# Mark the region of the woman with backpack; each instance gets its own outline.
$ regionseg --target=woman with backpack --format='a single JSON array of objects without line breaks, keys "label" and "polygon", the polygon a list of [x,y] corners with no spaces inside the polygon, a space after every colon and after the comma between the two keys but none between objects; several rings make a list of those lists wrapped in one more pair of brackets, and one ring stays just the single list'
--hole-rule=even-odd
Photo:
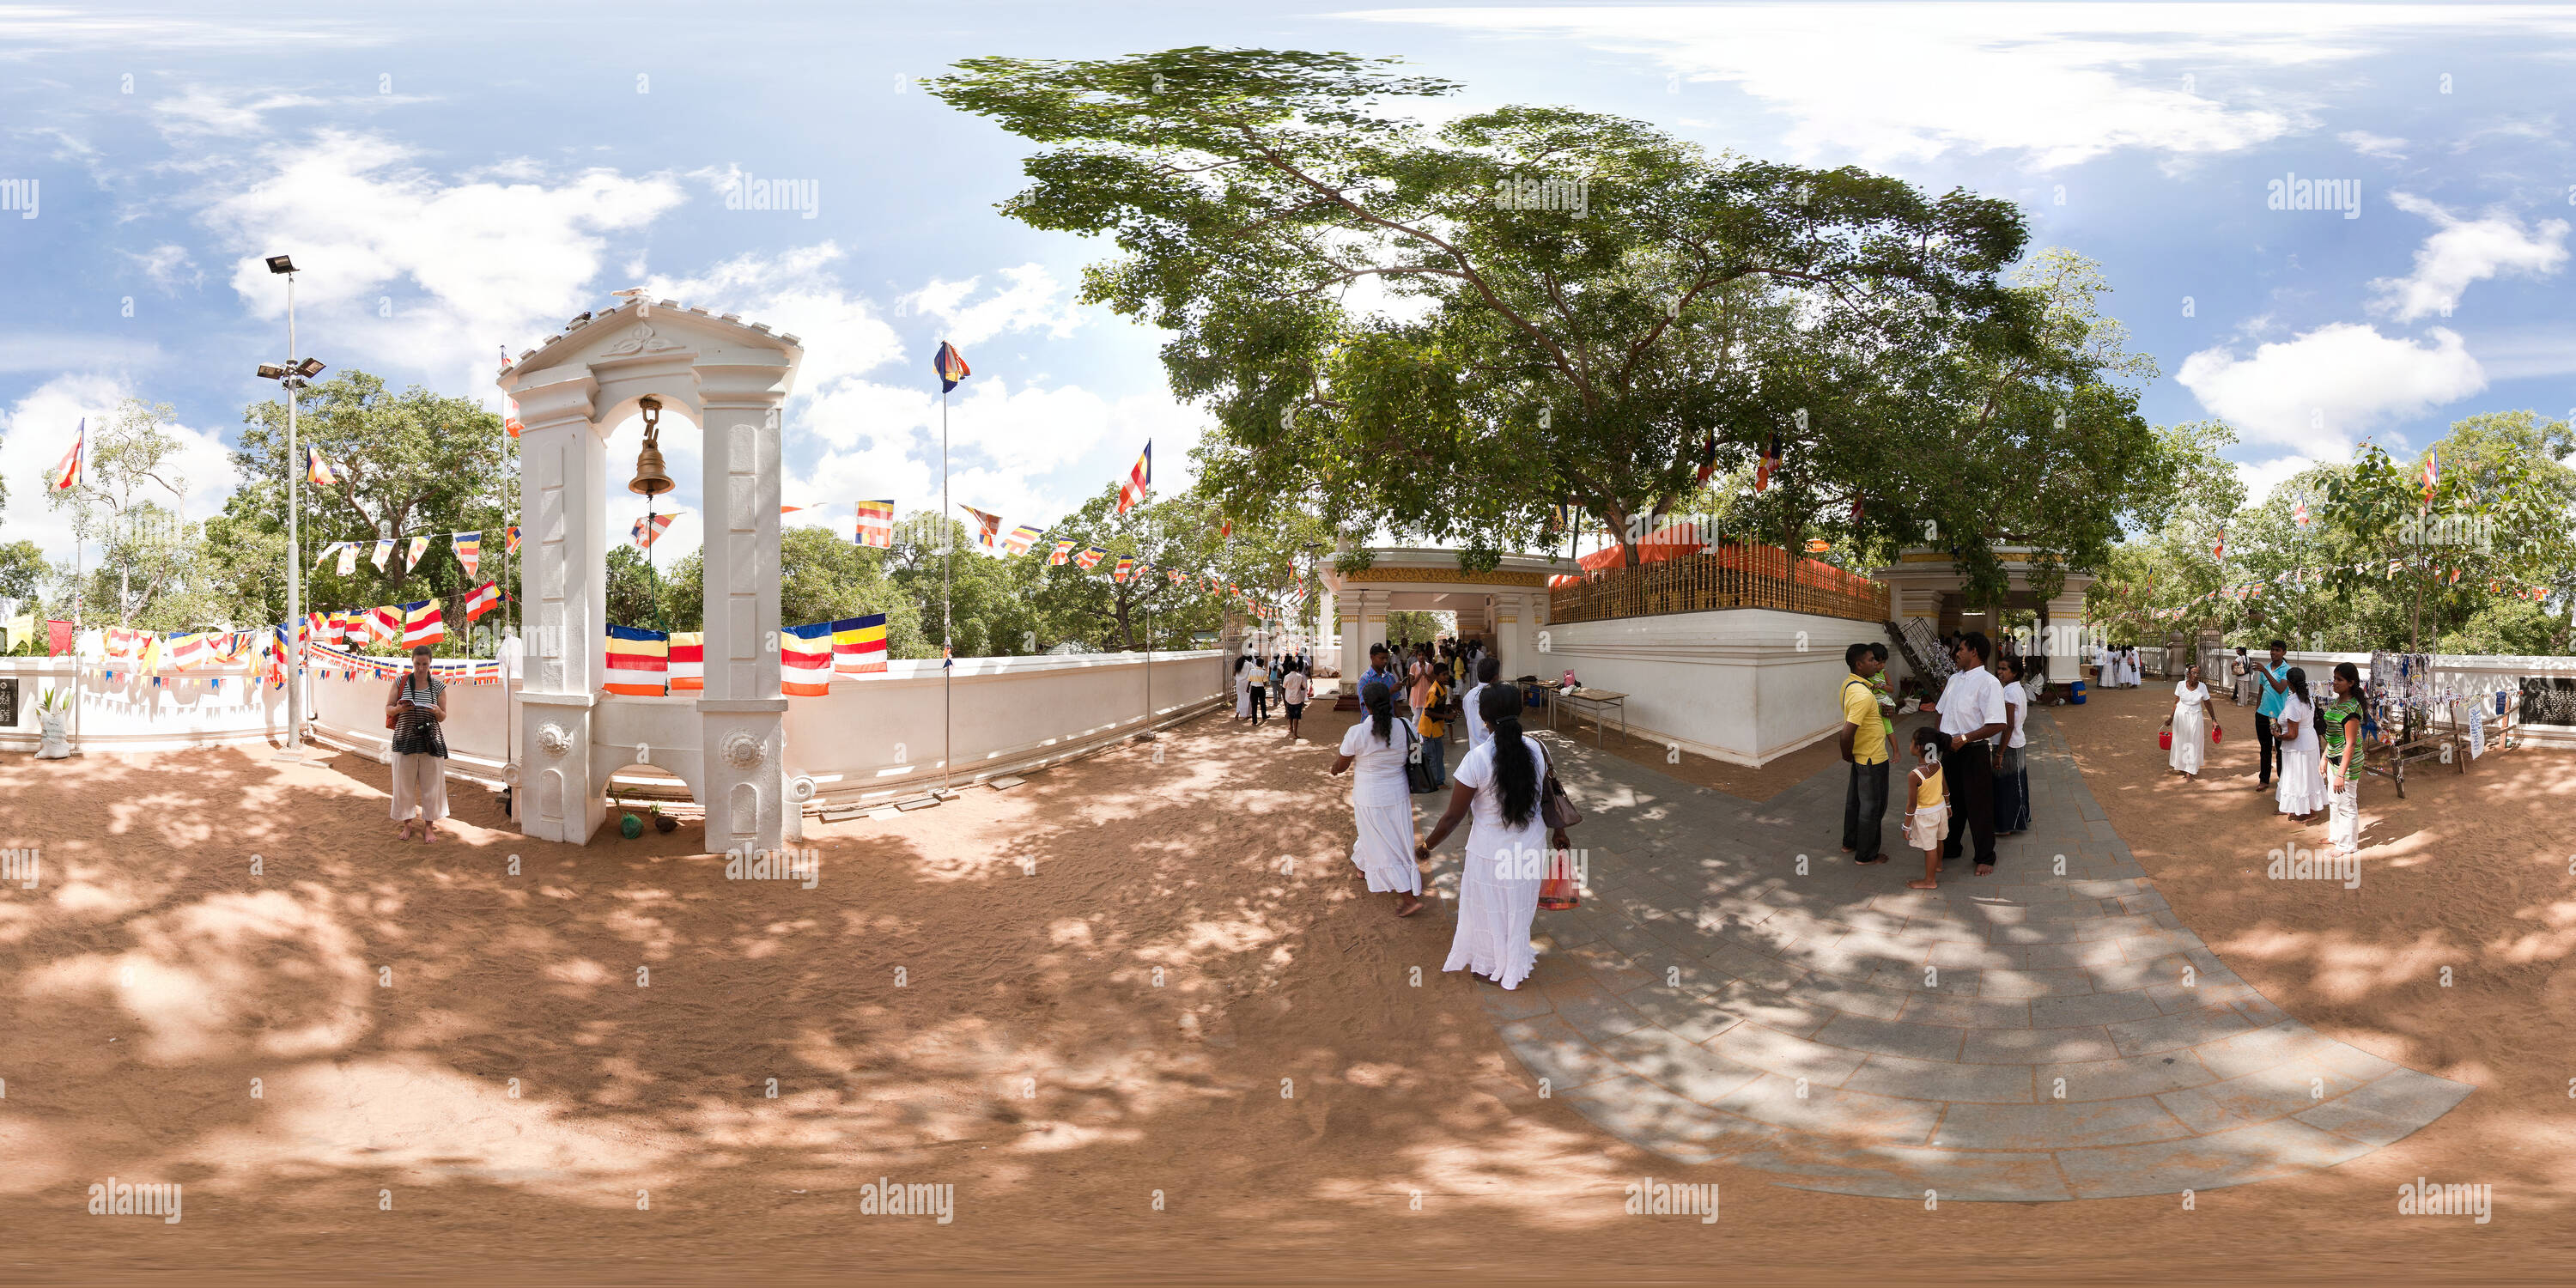
[{"label": "woman with backpack", "polygon": [[1369,891],[1396,894],[1395,916],[1408,917],[1421,910],[1422,881],[1406,765],[1418,736],[1394,716],[1392,692],[1385,684],[1370,681],[1360,691],[1367,715],[1347,730],[1329,773],[1353,772],[1351,798],[1356,834],[1351,860],[1365,876]]}]

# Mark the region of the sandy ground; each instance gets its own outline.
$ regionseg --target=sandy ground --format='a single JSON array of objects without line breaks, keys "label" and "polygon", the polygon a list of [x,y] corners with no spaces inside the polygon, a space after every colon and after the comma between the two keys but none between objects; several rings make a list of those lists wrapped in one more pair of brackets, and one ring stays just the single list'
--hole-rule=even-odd
[{"label": "sandy ground", "polygon": [[[353,757],[289,768],[244,751],[0,764],[0,845],[42,845],[42,882],[0,895],[0,1283],[164,1279],[636,1282],[1014,1274],[1150,1282],[1477,1279],[1748,1281],[2565,1279],[2576,1272],[2576,1050],[2570,758],[2515,753],[2464,776],[2428,775],[2405,807],[2366,787],[2372,847],[2360,890],[2262,880],[2261,851],[2289,834],[2229,772],[2194,787],[2152,774],[2158,702],[2124,692],[2060,714],[2096,792],[2182,915],[2276,1001],[2347,1041],[2481,1087],[2461,1109],[2405,1142],[2328,1173],[2197,1196],[2040,1205],[1890,1202],[1787,1190],[1760,1172],[1680,1167],[1624,1146],[1533,1091],[1462,979],[1437,972],[1451,931],[1446,906],[1398,922],[1350,869],[1344,782],[1322,774],[1347,715],[1310,720],[1304,745],[1212,714],[1170,735],[896,819],[821,828],[819,883],[729,881],[696,832],[571,848],[509,835],[488,795],[460,791],[461,841],[427,848],[391,840],[383,768]],[[1622,1184],[1641,1177],[1722,1185],[1722,1220],[1622,1216]],[[2495,1219],[2397,1217],[2396,1185],[2416,1178],[2495,1185]],[[110,1178],[184,1183],[184,1220],[86,1215],[87,1186]],[[952,1185],[954,1219],[862,1214],[862,1184],[877,1180]]]}]

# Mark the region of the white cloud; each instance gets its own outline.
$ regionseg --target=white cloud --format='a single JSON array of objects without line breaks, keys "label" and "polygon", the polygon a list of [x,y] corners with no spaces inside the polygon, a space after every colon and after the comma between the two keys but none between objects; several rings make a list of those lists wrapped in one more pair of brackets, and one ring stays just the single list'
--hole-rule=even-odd
[{"label": "white cloud", "polygon": [[1043,331],[1053,338],[1063,338],[1084,321],[1079,309],[1043,265],[1031,263],[1000,271],[1008,284],[987,298],[968,304],[981,281],[980,277],[958,282],[936,279],[898,301],[901,311],[938,317],[945,325],[945,338],[962,347],[1011,331]]},{"label": "white cloud", "polygon": [[2235,472],[2245,487],[2248,505],[2260,506],[2278,485],[2321,462],[2317,458],[2293,454],[2258,463],[2234,462]]},{"label": "white cloud", "polygon": [[[1952,151],[2022,150],[2039,166],[2064,166],[2127,147],[2184,157],[2242,150],[2309,126],[2303,104],[2316,71],[2437,32],[2447,37],[2486,28],[2548,41],[2576,32],[2576,17],[2564,9],[2521,9],[2514,6],[2080,3],[1854,4],[1757,3],[1706,7],[1415,8],[1348,13],[1340,17],[1573,41],[1598,49],[1646,56],[1684,82],[1724,82],[1792,120],[1785,142],[1803,157],[1849,157],[1870,165]],[[2309,79],[2265,86],[2262,74],[2287,69]]]},{"label": "white cloud", "polygon": [[2405,160],[2406,139],[2378,135],[2364,130],[2352,130],[2339,133],[2337,139],[2361,155],[2384,159]]},{"label": "white cloud", "polygon": [[267,253],[290,252],[298,263],[298,307],[309,350],[337,366],[365,365],[428,373],[435,384],[472,387],[499,405],[489,381],[499,346],[524,349],[600,298],[598,279],[612,233],[642,228],[684,200],[677,182],[665,175],[630,177],[603,168],[544,182],[449,181],[412,165],[409,149],[378,137],[325,130],[301,146],[265,148],[256,180],[208,204],[203,220],[243,253],[229,279],[254,316],[279,320],[286,293],[261,260]]},{"label": "white cloud", "polygon": [[174,141],[214,136],[242,137],[267,133],[264,113],[285,108],[323,105],[324,100],[298,94],[279,92],[234,95],[202,86],[191,86],[178,95],[156,101],[152,106],[161,132]]},{"label": "white cloud", "polygon": [[127,258],[133,260],[152,282],[166,291],[173,291],[181,285],[202,286],[203,274],[182,245],[164,243],[144,253],[123,252]]},{"label": "white cloud", "polygon": [[[1016,332],[1061,337],[1083,320],[1068,291],[1040,264],[999,270],[1000,288],[980,292],[981,277],[959,282],[936,280],[901,296],[892,310],[847,290],[834,272],[847,252],[829,242],[773,254],[744,254],[687,277],[651,276],[644,283],[650,296],[732,313],[799,337],[805,352],[789,408],[785,501],[824,511],[788,516],[785,522],[848,526],[850,502],[863,497],[895,497],[902,512],[939,508],[940,401],[927,366],[929,341],[907,347],[889,317],[900,313],[937,318],[973,363],[977,344]],[[1077,385],[1014,384],[987,369],[949,397],[950,513],[960,503],[1003,514],[1007,525],[1046,525],[1124,472],[1147,437],[1156,443],[1158,495],[1186,488],[1186,452],[1200,440],[1204,416],[1159,394],[1111,398]],[[695,506],[696,445],[666,434],[663,444],[683,488],[673,503]],[[686,553],[699,538],[686,518],[657,547],[666,554]]]},{"label": "white cloud", "polygon": [[[58,376],[27,394],[10,409],[0,432],[0,475],[8,480],[7,510],[0,527],[7,540],[35,540],[53,560],[69,559],[75,547],[69,512],[46,504],[46,478],[74,441],[84,417],[95,430],[111,415],[121,399],[136,394],[123,380],[105,375],[79,374]],[[168,425],[179,446],[170,475],[185,482],[184,516],[199,521],[214,514],[240,481],[218,430]]]},{"label": "white cloud", "polygon": [[2343,459],[2354,436],[2390,418],[2412,414],[2473,394],[2487,386],[2485,375],[2456,332],[2431,328],[2429,347],[2401,337],[2382,336],[2369,325],[2336,322],[2286,341],[2261,344],[2250,358],[2240,358],[2224,347],[2191,353],[2176,377],[2210,413],[2234,425],[2249,443],[2272,444],[2321,458]]},{"label": "white cloud", "polygon": [[2528,230],[2518,219],[2499,211],[2477,220],[2462,220],[2428,200],[2394,191],[2390,201],[2396,208],[2431,220],[2437,227],[2415,254],[2413,273],[2403,278],[2376,279],[2370,284],[2378,293],[2372,309],[2402,322],[2437,314],[2448,317],[2470,284],[2506,273],[2547,277],[2566,265],[2569,224],[2563,220],[2543,220]]}]

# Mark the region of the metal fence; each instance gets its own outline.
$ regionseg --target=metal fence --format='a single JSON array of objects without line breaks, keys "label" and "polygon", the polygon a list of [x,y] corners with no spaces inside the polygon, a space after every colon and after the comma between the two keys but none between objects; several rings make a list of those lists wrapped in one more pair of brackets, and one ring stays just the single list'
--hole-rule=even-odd
[{"label": "metal fence", "polygon": [[1810,559],[1797,559],[1794,574],[1788,556],[1776,547],[1730,546],[1719,552],[1690,554],[1633,567],[1613,567],[1551,588],[1549,622],[1568,623],[1745,607],[1762,608],[1881,623],[1890,620],[1888,586]]}]

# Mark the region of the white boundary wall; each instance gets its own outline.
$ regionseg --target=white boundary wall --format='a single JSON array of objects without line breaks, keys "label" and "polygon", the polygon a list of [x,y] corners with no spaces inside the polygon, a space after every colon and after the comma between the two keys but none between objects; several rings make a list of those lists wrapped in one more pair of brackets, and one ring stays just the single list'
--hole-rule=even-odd
[{"label": "white boundary wall", "polygon": [[[811,776],[821,805],[870,804],[918,796],[936,789],[940,780],[943,694],[951,690],[952,784],[962,785],[1079,756],[1136,735],[1147,728],[1147,667],[1142,653],[958,659],[950,684],[937,660],[892,661],[882,675],[835,677],[826,696],[790,698],[785,723],[787,776]],[[450,774],[496,787],[507,781],[505,767],[526,754],[509,746],[516,689],[471,684],[449,688]],[[1153,727],[1163,727],[1231,698],[1225,653],[1213,650],[1154,654],[1151,674]],[[382,759],[390,746],[381,711],[391,680],[316,681],[315,732],[323,739]],[[667,746],[679,747],[681,727],[697,720],[697,697],[600,696],[602,734],[671,727]],[[679,787],[657,773],[620,774],[614,785],[621,794],[668,799]],[[654,762],[694,781],[696,764],[657,749]]]},{"label": "white boundary wall", "polygon": [[190,747],[253,744],[282,739],[286,721],[284,692],[259,681],[255,667],[209,666],[187,672],[169,671],[160,686],[120,668],[111,682],[102,664],[66,656],[44,658],[0,658],[0,676],[18,680],[17,722],[0,729],[0,751],[34,752],[42,740],[35,707],[40,694],[58,688],[72,691],[76,697],[68,726],[75,751],[102,753],[176,750]]},{"label": "white boundary wall", "polygon": [[[1837,733],[1842,723],[1838,702],[1845,646],[1855,642],[1887,642],[1883,624],[1764,609],[1741,608],[1545,626],[1537,632],[1541,678],[1557,678],[1570,668],[1585,686],[1623,692],[1632,733],[1729,763],[1758,766]],[[1561,728],[1582,724],[1570,711],[1560,718]]]},{"label": "white boundary wall", "polygon": [[[938,660],[890,662],[884,675],[835,678],[828,696],[790,698],[786,721],[788,776],[812,776],[820,804],[875,803],[922,795],[939,785],[943,694],[952,698],[953,783],[964,785],[1094,752],[1146,731],[1148,667],[1142,653],[959,659],[949,684]],[[19,680],[18,722],[0,730],[0,751],[33,752],[40,741],[35,699],[50,686],[78,687],[73,747],[88,754],[282,742],[285,696],[239,666],[167,675],[161,689],[121,672],[109,683],[96,663],[63,658],[0,658],[0,676]],[[515,685],[454,685],[449,690],[450,776],[496,788],[509,781],[516,705]],[[390,746],[381,711],[390,679],[323,679],[308,672],[313,737],[382,760]],[[1162,727],[1231,701],[1228,653],[1210,650],[1155,654],[1150,668],[1152,727]],[[630,730],[697,720],[695,696],[652,698],[601,695],[609,728]],[[679,785],[657,775],[621,775],[617,788],[643,796],[666,794]]]}]

